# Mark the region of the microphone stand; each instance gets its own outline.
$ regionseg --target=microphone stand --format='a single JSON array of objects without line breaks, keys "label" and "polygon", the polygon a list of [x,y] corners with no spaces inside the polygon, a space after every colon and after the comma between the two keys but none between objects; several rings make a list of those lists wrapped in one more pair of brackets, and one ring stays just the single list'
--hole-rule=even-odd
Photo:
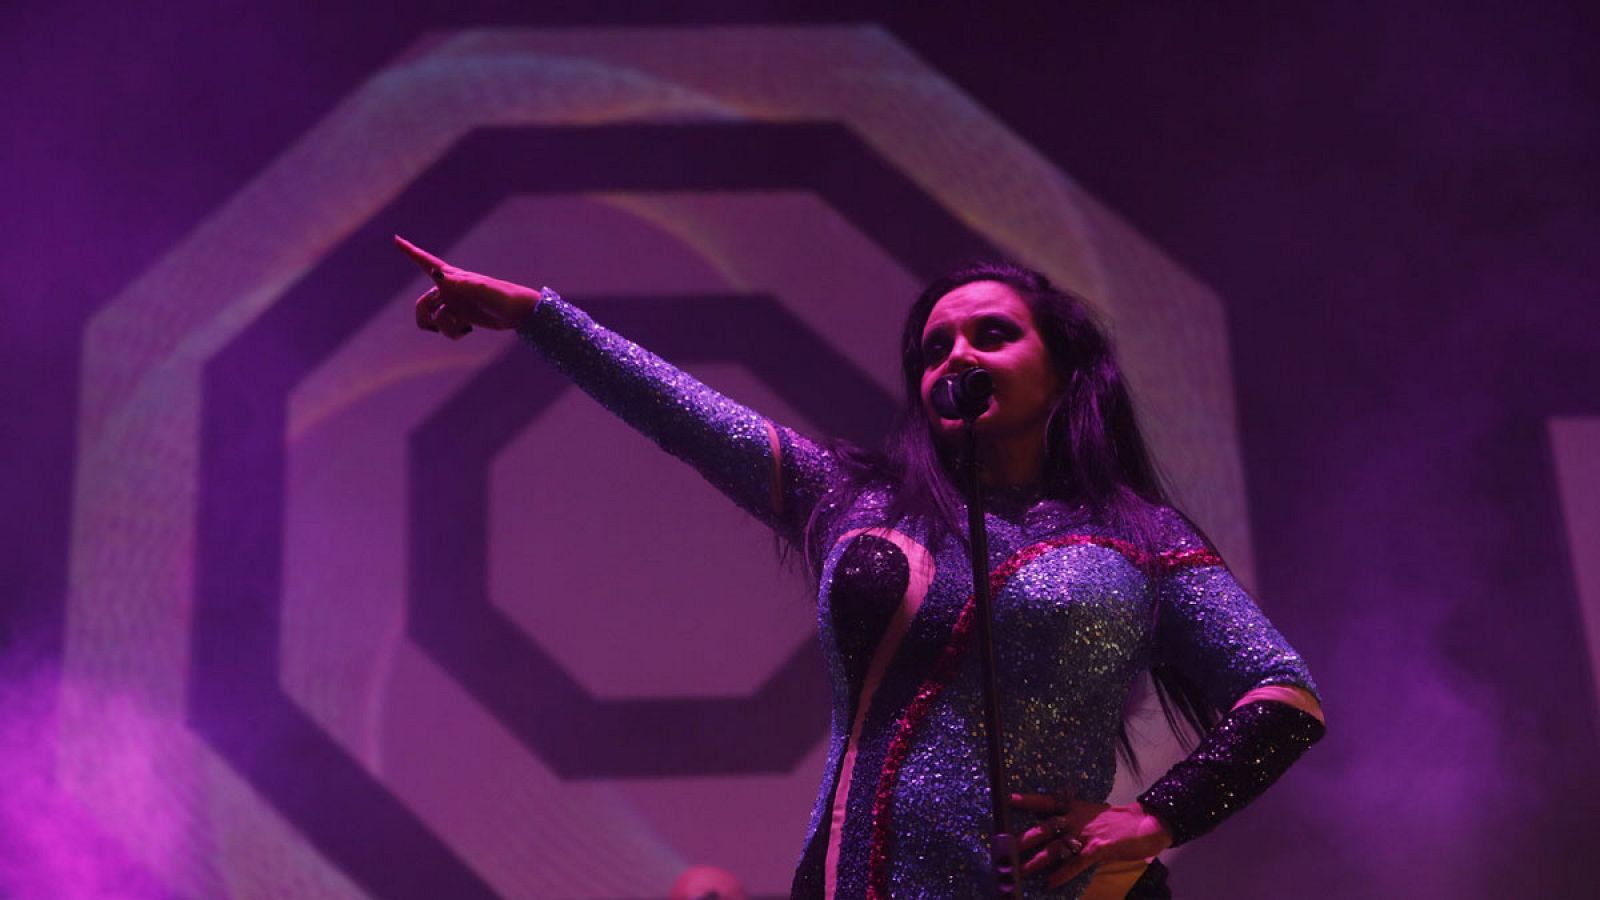
[{"label": "microphone stand", "polygon": [[990,778],[992,822],[991,855],[999,899],[1007,900],[1019,894],[1020,862],[1018,843],[1010,828],[1009,803],[1009,781],[1003,755],[1003,737],[996,658],[992,632],[993,619],[988,560],[988,545],[974,421],[981,410],[964,418],[965,453],[960,466],[967,494],[969,541],[974,589],[975,615],[982,670],[988,766]]}]

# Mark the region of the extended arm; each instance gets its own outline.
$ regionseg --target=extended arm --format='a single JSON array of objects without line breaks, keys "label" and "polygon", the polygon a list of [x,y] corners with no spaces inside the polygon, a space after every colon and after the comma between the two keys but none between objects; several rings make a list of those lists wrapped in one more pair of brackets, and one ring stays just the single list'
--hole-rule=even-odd
[{"label": "extended arm", "polygon": [[726,398],[645,349],[608,330],[546,288],[542,291],[457,268],[396,236],[396,244],[426,272],[435,285],[416,302],[417,326],[459,340],[475,327],[516,331],[586,392],[667,451],[688,462],[731,499],[791,540],[798,539],[812,507],[833,478],[833,457],[815,443]]},{"label": "extended arm", "polygon": [[593,398],[664,449],[695,467],[707,480],[742,507],[791,538],[797,538],[814,503],[832,476],[832,458],[812,441],[723,396],[651,352],[605,328],[546,288],[536,308],[518,327],[518,333]]}]

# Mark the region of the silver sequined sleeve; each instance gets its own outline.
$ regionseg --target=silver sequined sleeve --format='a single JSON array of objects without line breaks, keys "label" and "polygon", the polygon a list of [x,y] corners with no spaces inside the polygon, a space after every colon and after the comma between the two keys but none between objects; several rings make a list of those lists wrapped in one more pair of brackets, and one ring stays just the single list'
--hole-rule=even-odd
[{"label": "silver sequined sleeve", "polygon": [[[667,451],[690,464],[716,488],[792,542],[800,537],[812,507],[831,482],[835,467],[831,455],[814,442],[725,397],[649,351],[596,323],[592,318],[545,287],[542,300],[519,328],[519,335],[598,402]],[[774,443],[780,464],[774,466]]]},{"label": "silver sequined sleeve", "polygon": [[1226,711],[1246,692],[1265,685],[1294,685],[1317,693],[1316,686],[1302,657],[1274,626],[1230,572],[1186,523],[1177,525],[1176,540],[1162,556],[1173,563],[1159,580],[1154,662],[1176,666],[1204,690],[1209,702]]}]

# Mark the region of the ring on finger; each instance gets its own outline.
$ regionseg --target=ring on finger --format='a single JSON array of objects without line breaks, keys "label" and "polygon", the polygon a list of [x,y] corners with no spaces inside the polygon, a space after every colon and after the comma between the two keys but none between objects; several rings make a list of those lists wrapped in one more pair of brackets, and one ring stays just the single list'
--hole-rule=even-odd
[{"label": "ring on finger", "polygon": [[1065,861],[1079,855],[1083,848],[1082,842],[1075,838],[1066,838],[1052,843],[1049,847],[1050,858],[1054,861]]}]

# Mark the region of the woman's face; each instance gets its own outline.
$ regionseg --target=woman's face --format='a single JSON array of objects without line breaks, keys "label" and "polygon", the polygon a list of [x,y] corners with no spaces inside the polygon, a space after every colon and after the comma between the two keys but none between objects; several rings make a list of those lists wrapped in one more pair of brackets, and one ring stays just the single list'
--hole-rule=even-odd
[{"label": "woman's face", "polygon": [[959,435],[962,423],[940,418],[929,401],[931,388],[941,376],[979,367],[993,375],[994,395],[990,408],[975,421],[979,435],[991,440],[1036,439],[1041,447],[1049,414],[1061,391],[1048,351],[1036,329],[1032,313],[1018,293],[1008,285],[994,281],[975,281],[961,286],[944,295],[934,304],[922,333],[923,370],[921,380],[922,405],[934,432],[942,439],[953,439]]}]

